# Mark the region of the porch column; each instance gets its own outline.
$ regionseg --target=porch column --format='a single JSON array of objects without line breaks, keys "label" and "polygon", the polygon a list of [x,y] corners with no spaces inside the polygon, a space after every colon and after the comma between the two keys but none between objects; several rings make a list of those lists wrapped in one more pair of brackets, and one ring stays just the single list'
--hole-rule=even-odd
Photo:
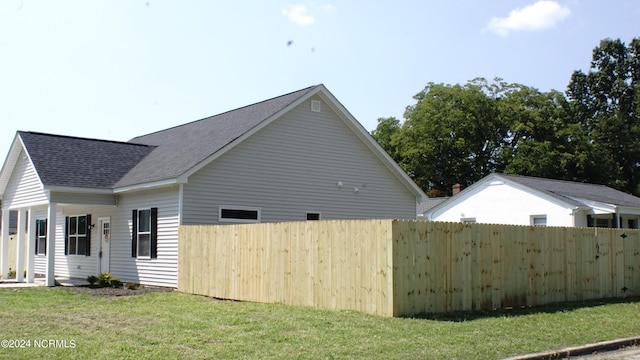
[{"label": "porch column", "polygon": [[55,286],[55,280],[54,276],[55,272],[55,261],[56,225],[56,221],[57,203],[50,202],[48,208],[47,220],[46,257],[46,286],[52,287]]},{"label": "porch column", "polygon": [[30,207],[28,213],[28,227],[26,236],[27,240],[27,244],[26,248],[27,256],[26,271],[27,269],[26,280],[27,283],[32,283],[34,282],[35,246],[35,218],[33,215],[34,213]]},{"label": "porch column", "polygon": [[26,210],[21,208],[18,212],[17,223],[17,235],[16,268],[16,281],[21,283],[24,279],[24,250],[25,230]]},{"label": "porch column", "polygon": [[6,208],[2,212],[2,230],[0,252],[1,252],[0,263],[0,272],[5,280],[8,278],[9,266],[9,259],[8,255],[9,245],[9,220],[10,210]]}]

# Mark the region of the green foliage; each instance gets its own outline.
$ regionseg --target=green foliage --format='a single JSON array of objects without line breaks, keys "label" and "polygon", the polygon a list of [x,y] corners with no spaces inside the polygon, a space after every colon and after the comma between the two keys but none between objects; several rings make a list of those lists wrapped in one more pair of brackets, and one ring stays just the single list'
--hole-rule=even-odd
[{"label": "green foliage", "polygon": [[93,286],[95,284],[98,282],[98,277],[94,275],[91,275],[86,278],[88,279],[86,279],[89,284]]},{"label": "green foliage", "polygon": [[127,290],[128,289],[133,290],[137,290],[139,286],[139,284],[131,282],[130,282],[126,283]]},{"label": "green foliage", "polygon": [[628,46],[619,40],[604,39],[594,50],[591,70],[586,74],[580,71],[573,72],[566,94],[553,90],[545,93],[528,86],[507,83],[498,78],[492,82],[479,78],[462,85],[429,84],[414,97],[416,103],[407,107],[403,123],[394,118],[379,118],[377,128],[371,132],[374,138],[428,194],[450,195],[452,185],[456,183],[468,186],[492,172],[498,172],[604,184],[629,192],[640,193],[640,38],[635,38]]},{"label": "green foliage", "polygon": [[567,90],[567,95],[571,105],[573,119],[579,126],[589,140],[590,155],[584,158],[584,170],[585,180],[605,184],[625,191],[638,193],[637,187],[640,182],[640,115],[640,38],[634,38],[628,46],[620,40],[605,39],[594,49],[590,71],[586,74],[581,71],[574,72]]},{"label": "green foliage", "polygon": [[396,146],[401,127],[399,120],[393,117],[388,118],[379,118],[377,127],[371,133],[373,137],[390,156],[397,162],[401,162],[401,156],[398,152],[397,146]]},{"label": "green foliage", "polygon": [[122,283],[119,278],[114,277],[108,272],[104,272],[106,273],[101,273],[97,278],[97,282],[98,286],[103,287],[121,287]]}]

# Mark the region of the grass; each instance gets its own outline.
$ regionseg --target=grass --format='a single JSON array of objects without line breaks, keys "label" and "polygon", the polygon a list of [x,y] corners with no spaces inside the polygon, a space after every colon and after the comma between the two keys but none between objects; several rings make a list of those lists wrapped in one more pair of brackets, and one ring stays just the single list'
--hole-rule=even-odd
[{"label": "grass", "polygon": [[[150,293],[138,296],[113,298],[96,297],[57,288],[0,289],[0,339],[31,340],[31,348],[16,349],[0,348],[0,358],[21,359],[45,358],[62,359],[118,359],[303,358],[350,358],[493,359],[613,339],[640,335],[640,298],[601,302],[586,302],[527,309],[470,314],[464,313],[414,318],[386,318],[349,311],[330,311],[281,305],[225,301],[174,292],[166,293]],[[75,348],[34,348],[34,339],[67,340],[67,346],[73,341]]]}]

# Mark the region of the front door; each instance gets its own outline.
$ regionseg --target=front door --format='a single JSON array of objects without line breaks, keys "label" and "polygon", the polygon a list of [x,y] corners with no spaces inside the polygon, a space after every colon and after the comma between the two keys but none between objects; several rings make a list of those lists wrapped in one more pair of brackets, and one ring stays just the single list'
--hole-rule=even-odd
[{"label": "front door", "polygon": [[99,221],[100,250],[99,253],[99,268],[98,274],[102,273],[109,272],[110,244],[111,237],[110,234],[110,218],[100,218]]}]

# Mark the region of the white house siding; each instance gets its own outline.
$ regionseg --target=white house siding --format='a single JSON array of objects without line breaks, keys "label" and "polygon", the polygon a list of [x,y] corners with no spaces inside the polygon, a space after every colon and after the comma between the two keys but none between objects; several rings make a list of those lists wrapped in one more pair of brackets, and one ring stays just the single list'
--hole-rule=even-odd
[{"label": "white house siding", "polygon": [[[112,275],[118,277],[123,281],[158,286],[177,287],[178,229],[179,224],[178,197],[178,189],[173,187],[152,191],[144,191],[119,195],[118,207],[111,217],[111,224],[110,265]],[[158,207],[158,257],[154,259],[139,259],[131,257],[131,249],[132,209],[147,209],[152,207]]]},{"label": "white house siding", "polygon": [[459,195],[452,199],[450,205],[444,209],[438,210],[432,214],[431,219],[437,221],[459,222],[464,218],[474,218],[477,223],[511,224],[518,225],[531,225],[531,216],[538,215],[547,215],[547,226],[574,226],[574,221],[571,210],[556,203],[502,182],[497,182],[493,184],[486,184]]},{"label": "white house siding", "polygon": [[[342,121],[322,101],[320,113],[311,111],[311,98],[238,145],[189,178],[184,188],[183,224],[218,224],[218,206],[223,205],[261,208],[261,222],[306,220],[306,212],[320,212],[322,219],[389,218],[415,219],[416,198]],[[317,96],[312,100],[322,100]]]},{"label": "white house siding", "polygon": [[[116,208],[112,206],[80,206],[58,205],[56,219],[56,237],[55,270],[55,276],[60,277],[81,278],[85,278],[90,275],[98,275],[98,269],[100,241],[98,225],[97,221],[99,217],[109,217],[116,212]],[[67,216],[82,215],[86,215],[91,214],[92,223],[96,225],[91,231],[90,256],[80,255],[64,255],[65,241],[65,222]],[[46,257],[40,256],[44,261],[43,265],[46,264]]]},{"label": "white house siding", "polygon": [[[118,206],[98,206],[58,205],[56,232],[55,259],[55,277],[85,278],[90,275],[98,275],[100,239],[99,218],[109,217],[111,229],[110,260],[110,273],[125,282],[134,282],[146,285],[177,287],[177,246],[179,218],[178,213],[178,191],[174,188],[160,190],[120,195]],[[153,207],[158,207],[158,258],[144,260],[131,257],[131,231],[132,221],[131,217],[133,209],[147,209]],[[64,229],[66,216],[81,215],[90,214],[94,227],[91,234],[91,247],[90,256],[64,254]],[[46,255],[35,256],[35,274],[44,274],[46,270]],[[44,219],[47,215],[46,208],[34,211],[35,219]]]},{"label": "white house siding", "polygon": [[34,168],[24,152],[22,151],[9,180],[5,192],[5,196],[3,200],[3,208],[15,208],[46,203],[48,199],[44,191]]}]

